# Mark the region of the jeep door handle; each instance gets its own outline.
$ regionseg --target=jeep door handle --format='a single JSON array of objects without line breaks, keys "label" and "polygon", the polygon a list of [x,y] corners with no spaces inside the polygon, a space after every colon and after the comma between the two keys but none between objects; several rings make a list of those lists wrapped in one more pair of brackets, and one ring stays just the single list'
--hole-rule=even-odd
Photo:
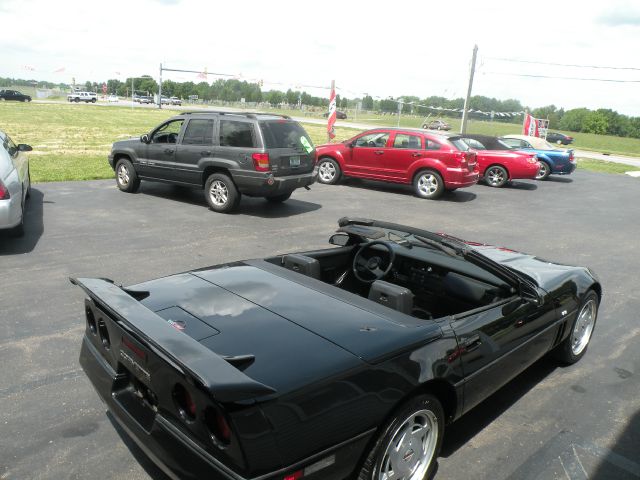
[{"label": "jeep door handle", "polygon": [[174,153],[174,150],[170,149],[164,149],[164,153],[166,154],[170,154]]},{"label": "jeep door handle", "polygon": [[202,156],[211,156],[212,151],[206,150],[200,152]]},{"label": "jeep door handle", "polygon": [[373,152],[375,153],[373,154],[380,155],[381,155],[385,152],[381,150],[377,150]]}]

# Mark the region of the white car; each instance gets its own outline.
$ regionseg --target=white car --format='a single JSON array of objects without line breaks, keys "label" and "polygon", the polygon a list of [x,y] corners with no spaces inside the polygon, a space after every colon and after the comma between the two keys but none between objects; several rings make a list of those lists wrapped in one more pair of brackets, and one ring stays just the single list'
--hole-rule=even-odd
[{"label": "white car", "polygon": [[114,94],[107,96],[107,101],[110,102],[119,102],[119,99],[117,95],[112,95]]},{"label": "white car", "polygon": [[12,236],[22,236],[24,232],[24,218],[25,204],[30,192],[30,179],[28,158],[24,152],[31,151],[32,147],[25,144],[15,144],[4,132],[0,131],[0,230],[8,230]]}]

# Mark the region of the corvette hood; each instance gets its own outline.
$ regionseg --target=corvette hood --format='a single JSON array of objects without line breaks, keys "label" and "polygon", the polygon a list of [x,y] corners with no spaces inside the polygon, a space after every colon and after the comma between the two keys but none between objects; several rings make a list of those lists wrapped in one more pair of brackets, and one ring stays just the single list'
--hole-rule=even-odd
[{"label": "corvette hood", "polygon": [[[253,357],[242,369],[246,375],[281,392],[302,386],[306,383],[359,366],[363,362],[372,363],[416,345],[438,338],[442,334],[437,323],[429,321],[413,321],[409,316],[406,323],[393,320],[398,313],[359,297],[350,302],[348,293],[339,291],[333,296],[331,291],[337,288],[263,261],[254,261],[176,275],[129,287],[127,291],[144,292],[145,297],[141,301],[145,306],[219,355],[225,357]],[[366,303],[372,303],[372,309],[366,309]],[[380,311],[388,310],[389,318]]]}]

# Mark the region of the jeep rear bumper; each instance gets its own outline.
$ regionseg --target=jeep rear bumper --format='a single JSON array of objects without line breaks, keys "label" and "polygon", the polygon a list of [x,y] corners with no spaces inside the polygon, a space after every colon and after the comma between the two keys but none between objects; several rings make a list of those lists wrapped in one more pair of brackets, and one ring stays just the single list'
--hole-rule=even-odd
[{"label": "jeep rear bumper", "polygon": [[313,184],[317,178],[317,166],[312,171],[307,173],[296,175],[291,175],[279,177],[275,176],[270,172],[236,171],[232,172],[234,182],[241,193],[250,196],[272,196],[284,194],[291,192],[298,188],[305,187]]}]

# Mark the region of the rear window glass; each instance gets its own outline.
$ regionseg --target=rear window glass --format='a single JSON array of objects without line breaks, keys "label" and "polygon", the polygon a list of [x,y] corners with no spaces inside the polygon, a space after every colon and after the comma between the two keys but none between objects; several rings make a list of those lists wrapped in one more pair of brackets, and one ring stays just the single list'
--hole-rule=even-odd
[{"label": "rear window glass", "polygon": [[227,120],[220,120],[220,146],[251,148],[256,147],[253,132],[253,127],[252,123]]},{"label": "rear window glass", "polygon": [[313,147],[313,143],[304,129],[297,122],[277,120],[277,121],[260,122],[260,127],[264,138],[265,148],[292,148],[299,149],[301,148],[306,150]]},{"label": "rear window glass", "polygon": [[465,151],[469,150],[469,147],[462,138],[456,138],[452,139],[449,139],[450,143],[453,144],[456,149],[460,151]]}]

